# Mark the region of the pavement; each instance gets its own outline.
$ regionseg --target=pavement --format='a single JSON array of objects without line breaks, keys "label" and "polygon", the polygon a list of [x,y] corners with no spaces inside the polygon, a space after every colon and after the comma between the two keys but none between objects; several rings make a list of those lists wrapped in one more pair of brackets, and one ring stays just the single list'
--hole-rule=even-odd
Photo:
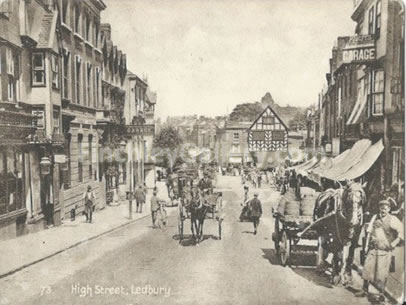
[{"label": "pavement", "polygon": [[[77,215],[75,220],[66,219],[62,225],[53,227],[48,229],[16,238],[0,242],[0,278],[7,276],[34,264],[44,260],[86,242],[118,229],[140,219],[150,215],[150,198],[152,194],[152,189],[148,189],[147,198],[142,213],[136,213],[136,204],[135,199],[132,203],[133,207],[133,219],[129,219],[129,201],[123,200],[110,206],[107,205],[104,209],[93,212],[93,221],[91,224],[86,222],[85,216],[81,215]],[[157,182],[158,192],[158,197],[164,200],[168,200],[165,182]],[[27,249],[35,249],[35,251],[27,251]]]}]

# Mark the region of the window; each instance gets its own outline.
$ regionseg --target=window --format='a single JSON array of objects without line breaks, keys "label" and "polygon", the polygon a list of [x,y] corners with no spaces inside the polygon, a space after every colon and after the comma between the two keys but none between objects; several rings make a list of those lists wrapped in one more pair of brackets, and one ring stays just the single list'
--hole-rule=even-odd
[{"label": "window", "polygon": [[53,112],[53,133],[55,134],[59,134],[60,132],[60,120],[59,111],[55,110]]},{"label": "window", "polygon": [[68,22],[69,18],[69,1],[67,0],[62,0],[62,22],[65,24],[69,26]]},{"label": "window", "polygon": [[74,21],[75,21],[74,25],[74,30],[76,33],[80,33],[81,22],[80,10],[79,5],[75,5],[74,10]]},{"label": "window", "polygon": [[252,131],[252,140],[257,141],[265,141],[265,131]]},{"label": "window", "polygon": [[368,34],[370,34],[370,35],[374,34],[374,7],[370,7],[372,8],[369,10],[368,27]]},{"label": "window", "polygon": [[88,106],[93,106],[92,103],[92,94],[91,96],[92,88],[92,66],[89,62],[87,65],[86,81],[86,85],[87,99]]},{"label": "window", "polygon": [[240,145],[238,144],[233,144],[232,147],[232,153],[240,153]]},{"label": "window", "polygon": [[6,62],[7,74],[11,75],[9,76],[14,76],[14,72],[15,60],[13,52],[14,51],[10,48],[6,48]]},{"label": "window", "polygon": [[32,85],[35,86],[44,86],[45,84],[45,60],[44,53],[33,53],[32,56]]},{"label": "window", "polygon": [[277,141],[284,141],[285,139],[285,131],[272,131],[272,140]]},{"label": "window", "polygon": [[88,141],[89,149],[88,147],[89,159],[89,180],[93,179],[92,178],[93,168],[93,160],[92,149],[92,145],[93,135],[89,135],[88,137]]},{"label": "window", "polygon": [[79,182],[83,182],[83,149],[82,144],[83,140],[83,136],[84,135],[80,134],[78,136],[78,180]]},{"label": "window", "polygon": [[239,139],[239,133],[233,133],[233,139],[234,141],[238,141]]},{"label": "window", "polygon": [[90,36],[91,32],[90,31],[91,25],[91,21],[88,13],[87,15],[86,13],[85,18],[85,27],[86,25],[85,32],[85,37],[86,41],[90,41]]},{"label": "window", "polygon": [[392,150],[393,155],[392,176],[392,184],[397,183],[403,182],[404,180],[404,172],[403,174],[404,168],[404,151],[402,147],[393,147]]},{"label": "window", "polygon": [[381,1],[378,1],[376,5],[376,14],[375,27],[375,31],[376,39],[380,37],[381,23]]},{"label": "window", "polygon": [[371,85],[371,93],[369,96],[369,114],[372,115],[382,115],[383,113],[384,99],[384,71],[382,70],[375,70],[377,71],[373,71],[370,73]]},{"label": "window", "polygon": [[37,116],[37,122],[36,127],[39,129],[43,129],[45,127],[44,114],[44,110],[33,110],[32,113],[33,115]]},{"label": "window", "polygon": [[9,75],[8,78],[8,101],[14,101],[15,91],[15,82],[14,77],[13,77]]},{"label": "window", "polygon": [[69,79],[70,73],[70,52],[69,52],[66,50],[64,50],[63,61],[63,98],[68,99],[69,97],[69,87],[70,83]]},{"label": "window", "polygon": [[71,141],[72,137],[71,134],[66,134],[65,139],[65,150],[67,153],[68,171],[66,171],[66,175],[64,179],[64,185],[65,189],[69,189],[71,185],[71,168],[72,164],[71,159]]},{"label": "window", "polygon": [[0,0],[0,18],[3,17],[7,18],[8,19],[10,15],[11,12],[12,14],[13,3],[8,0]]},{"label": "window", "polygon": [[52,79],[52,87],[58,89],[59,87],[59,59],[56,55],[52,55],[51,57],[51,61]]},{"label": "window", "polygon": [[95,70],[95,106],[98,107],[99,107],[99,100],[100,92],[99,94],[100,86],[100,70],[101,69],[97,68]]},{"label": "window", "polygon": [[23,208],[24,200],[24,175],[23,177],[24,169],[24,154],[20,151],[14,148],[8,147],[3,147],[0,151],[0,216]]},{"label": "window", "polygon": [[80,104],[81,88],[81,58],[78,56],[76,56],[75,67],[75,85],[76,103]]},{"label": "window", "polygon": [[95,22],[94,29],[95,32],[94,35],[93,39],[95,41],[93,42],[95,47],[98,47],[98,41],[100,29],[100,26],[98,22]]},{"label": "window", "polygon": [[264,116],[262,119],[263,124],[270,125],[270,124],[274,124],[275,122],[275,118],[272,116]]}]

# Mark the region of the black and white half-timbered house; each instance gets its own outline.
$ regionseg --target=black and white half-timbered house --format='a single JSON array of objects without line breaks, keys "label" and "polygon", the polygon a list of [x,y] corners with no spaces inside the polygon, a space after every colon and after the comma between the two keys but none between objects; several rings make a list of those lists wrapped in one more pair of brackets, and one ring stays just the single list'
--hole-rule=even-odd
[{"label": "black and white half-timbered house", "polygon": [[249,151],[254,152],[259,152],[282,151],[287,152],[288,148],[288,128],[281,119],[272,109],[269,105],[256,119],[248,129],[248,145]]}]

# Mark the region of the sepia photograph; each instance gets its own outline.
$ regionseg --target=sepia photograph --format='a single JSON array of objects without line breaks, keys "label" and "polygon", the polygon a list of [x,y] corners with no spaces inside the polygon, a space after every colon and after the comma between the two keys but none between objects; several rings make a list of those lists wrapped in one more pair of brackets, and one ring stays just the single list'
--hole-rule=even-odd
[{"label": "sepia photograph", "polygon": [[405,1],[397,0],[0,0],[0,305],[392,305],[405,304]]}]

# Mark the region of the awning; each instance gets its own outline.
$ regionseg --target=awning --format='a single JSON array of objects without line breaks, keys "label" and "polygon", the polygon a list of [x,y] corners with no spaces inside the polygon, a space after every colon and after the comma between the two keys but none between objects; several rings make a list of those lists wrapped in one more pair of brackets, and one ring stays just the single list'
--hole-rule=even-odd
[{"label": "awning", "polygon": [[309,178],[313,181],[320,184],[321,183],[321,179],[323,175],[323,172],[330,169],[338,164],[343,161],[350,151],[350,148],[339,155],[332,159],[329,167],[325,167],[327,166],[327,162],[321,162],[309,172]]},{"label": "awning", "polygon": [[289,168],[291,170],[295,170],[297,174],[303,175],[307,176],[307,170],[308,170],[318,165],[319,159],[315,156],[306,162],[296,166]]},{"label": "awning", "polygon": [[384,148],[382,139],[373,145],[371,145],[371,141],[367,139],[363,139],[356,142],[351,149],[347,150],[332,160],[331,166],[327,169],[319,167],[313,170],[309,176],[314,181],[319,183],[322,177],[335,181],[343,181],[347,179],[349,180],[358,178],[367,172],[376,161]]},{"label": "awning", "polygon": [[367,172],[372,166],[376,161],[384,149],[382,138],[380,141],[369,147],[362,157],[360,161],[344,174],[337,178],[338,181],[355,179],[361,176]]},{"label": "awning", "polygon": [[340,157],[340,162],[338,162],[332,167],[322,172],[321,176],[326,178],[332,180],[336,181],[338,177],[342,176],[345,173],[352,167],[361,160],[362,156],[371,145],[371,141],[367,139],[363,139],[356,142],[350,150],[345,157]]}]

